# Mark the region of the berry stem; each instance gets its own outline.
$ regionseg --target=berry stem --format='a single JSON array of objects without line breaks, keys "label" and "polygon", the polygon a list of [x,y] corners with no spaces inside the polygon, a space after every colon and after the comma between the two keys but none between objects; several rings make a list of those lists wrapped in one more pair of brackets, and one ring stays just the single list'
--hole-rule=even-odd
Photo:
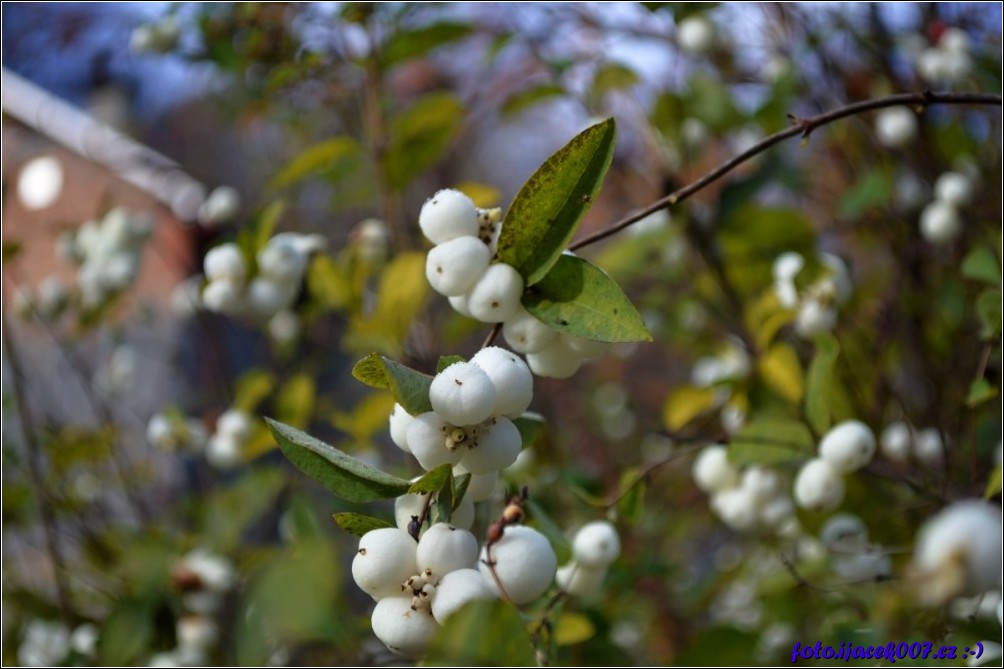
[{"label": "berry stem", "polygon": [[479,350],[486,348],[492,345],[503,327],[503,323],[495,323],[491,330],[482,344]]}]

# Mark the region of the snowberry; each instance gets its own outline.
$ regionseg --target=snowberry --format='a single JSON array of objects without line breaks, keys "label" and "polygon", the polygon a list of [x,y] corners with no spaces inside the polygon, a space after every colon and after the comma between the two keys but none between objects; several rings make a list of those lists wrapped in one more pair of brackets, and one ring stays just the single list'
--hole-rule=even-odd
[{"label": "snowberry", "polygon": [[778,530],[790,519],[794,518],[794,506],[791,498],[786,495],[779,494],[763,503],[759,508],[758,513],[758,519],[766,527]]},{"label": "snowberry", "polygon": [[862,582],[873,581],[888,577],[892,574],[891,561],[888,555],[877,549],[866,549],[862,552],[850,555],[835,555],[833,561],[833,567],[838,576],[851,582]]},{"label": "snowberry", "polygon": [[797,504],[804,508],[816,510],[827,510],[835,508],[842,502],[845,491],[845,486],[840,473],[828,460],[818,458],[808,461],[800,470],[795,480],[794,487],[794,498]]},{"label": "snowberry", "polygon": [[465,468],[473,474],[485,474],[505,468],[512,464],[518,456],[522,445],[522,440],[518,430],[510,419],[503,417],[493,418],[490,424],[486,426],[484,431],[471,441],[467,449],[461,448],[464,453],[461,462]]},{"label": "snowberry", "polygon": [[935,183],[934,190],[936,199],[958,208],[968,205],[972,201],[973,192],[972,181],[966,176],[958,172],[947,172],[940,175]]},{"label": "snowberry", "polygon": [[941,200],[935,200],[924,208],[920,215],[920,230],[922,235],[929,243],[937,245],[947,244],[957,238],[962,229],[962,223],[957,210],[952,204]]},{"label": "snowberry", "polygon": [[244,307],[244,301],[240,287],[233,281],[223,278],[214,280],[207,284],[202,293],[202,301],[207,309],[220,313],[233,315],[239,313]]},{"label": "snowberry", "polygon": [[240,195],[237,190],[229,186],[219,186],[213,190],[199,208],[196,216],[203,226],[211,228],[230,221],[235,217],[239,210],[241,202]]},{"label": "snowberry", "polygon": [[907,107],[901,106],[884,109],[878,113],[875,123],[875,129],[878,140],[883,145],[889,148],[901,148],[905,146],[916,137],[918,129],[917,119],[915,113]]},{"label": "snowberry", "polygon": [[683,20],[678,26],[677,39],[680,48],[695,55],[702,55],[710,51],[714,43],[715,35],[714,27],[706,18],[695,16]]},{"label": "snowberry", "polygon": [[815,299],[808,298],[803,301],[799,307],[795,321],[795,330],[802,338],[810,338],[821,333],[830,331],[834,328],[837,318],[837,309],[831,305],[825,304]]},{"label": "snowberry", "polygon": [[912,565],[925,586],[921,589],[921,600],[928,604],[941,604],[956,596],[976,594],[999,586],[1001,572],[1002,538],[1001,516],[999,510],[980,500],[967,500],[954,503],[926,522],[919,532]]},{"label": "snowberry", "polygon": [[352,564],[352,574],[357,586],[376,600],[401,594],[401,584],[418,572],[416,557],[417,542],[405,531],[397,528],[382,528],[368,532],[360,538],[360,543]]},{"label": "snowberry", "polygon": [[389,426],[391,439],[395,445],[405,452],[410,452],[407,440],[407,430],[415,418],[399,404],[395,403],[389,418]]},{"label": "snowberry", "polygon": [[232,437],[240,441],[246,441],[250,436],[252,428],[252,424],[251,417],[245,412],[238,409],[228,409],[219,416],[217,420],[216,430],[218,434],[224,434]]},{"label": "snowberry", "polygon": [[430,386],[429,397],[434,410],[444,420],[456,426],[466,426],[478,424],[492,415],[496,401],[496,389],[491,380],[481,368],[470,362],[457,362],[447,367],[434,378]]},{"label": "snowberry", "polygon": [[868,537],[867,529],[860,518],[852,514],[835,514],[824,523],[819,534],[821,540],[829,549],[841,552],[850,552],[859,551],[867,547]]},{"label": "snowberry", "polygon": [[726,446],[714,445],[703,449],[693,463],[692,474],[696,484],[701,490],[707,493],[712,493],[738,486],[740,476],[738,470],[728,462]]},{"label": "snowberry", "polygon": [[562,337],[557,337],[538,352],[526,354],[526,362],[533,373],[539,376],[561,379],[568,378],[575,374],[582,365],[582,358],[569,348]]},{"label": "snowberry", "polygon": [[855,471],[866,465],[871,461],[876,449],[876,441],[869,427],[860,421],[850,420],[838,424],[829,430],[824,436],[819,447],[820,457],[828,462],[841,472],[847,473]]},{"label": "snowberry", "polygon": [[482,369],[492,382],[496,390],[496,402],[493,415],[515,418],[522,414],[528,407],[532,399],[533,391],[533,379],[531,371],[523,360],[511,352],[501,348],[492,346],[484,348],[472,357],[470,361]]},{"label": "snowberry", "polygon": [[162,414],[155,414],[148,423],[146,434],[147,439],[150,444],[162,449],[169,450],[173,447],[173,427],[169,418]]},{"label": "snowberry", "polygon": [[930,466],[937,466],[942,463],[944,455],[944,445],[941,438],[940,432],[935,428],[927,428],[919,431],[916,435],[914,443],[914,453],[916,458],[921,462]]},{"label": "snowberry", "polygon": [[556,582],[563,591],[576,596],[586,596],[595,594],[601,590],[608,569],[604,566],[592,568],[579,564],[574,560],[559,568],[556,573]]},{"label": "snowberry", "polygon": [[291,304],[295,295],[296,284],[281,281],[267,277],[262,276],[253,278],[248,287],[247,294],[247,300],[252,311],[262,317],[269,317]]},{"label": "snowberry", "polygon": [[297,339],[301,333],[302,327],[300,318],[296,312],[288,308],[284,308],[274,314],[269,320],[266,326],[267,333],[274,341],[280,344],[287,344]]},{"label": "snowberry", "polygon": [[484,474],[473,474],[468,471],[462,462],[453,469],[454,476],[458,477],[469,473],[471,477],[465,496],[471,498],[473,502],[483,501],[489,498],[493,493],[498,480],[498,471],[494,470]]},{"label": "snowberry", "polygon": [[418,572],[433,582],[437,582],[445,575],[458,569],[473,568],[476,562],[478,553],[478,545],[474,535],[468,531],[446,523],[435,523],[422,535],[417,547],[416,558]]},{"label": "snowberry", "polygon": [[[493,592],[501,597],[495,578],[497,577],[509,598],[514,604],[521,605],[536,599],[549,587],[554,578],[557,568],[557,559],[551,545],[541,533],[530,527],[515,525],[506,528],[500,540],[482,549],[478,566],[480,572]],[[494,567],[495,577],[489,567],[489,560]]]},{"label": "snowberry", "polygon": [[436,245],[463,236],[477,237],[479,230],[479,224],[476,207],[469,197],[457,190],[445,189],[438,192],[424,203],[419,215],[419,225],[424,235]]},{"label": "snowberry", "polygon": [[221,470],[229,470],[239,465],[243,461],[242,443],[232,436],[224,434],[216,434],[209,441],[206,448],[206,458],[210,465]]},{"label": "snowberry", "polygon": [[716,491],[710,499],[712,509],[725,524],[737,531],[746,531],[753,528],[758,518],[757,507],[754,499],[748,490],[739,487]]},{"label": "snowberry", "polygon": [[450,296],[448,300],[452,308],[458,313],[468,318],[474,318],[468,307],[467,296],[465,295]]},{"label": "snowberry", "polygon": [[298,250],[292,240],[288,239],[277,240],[273,237],[259,252],[257,257],[259,273],[281,284],[297,282],[302,276],[307,264],[307,256]]},{"label": "snowberry", "polygon": [[533,316],[521,306],[516,311],[503,325],[503,335],[509,345],[513,350],[523,354],[538,353],[558,337],[558,333]]},{"label": "snowberry", "polygon": [[559,336],[563,340],[566,347],[573,352],[583,358],[594,358],[603,354],[609,347],[610,343],[592,340],[562,332]]},{"label": "snowberry", "polygon": [[594,569],[608,566],[619,556],[621,547],[619,537],[613,525],[606,521],[594,521],[583,526],[575,535],[572,546],[574,559],[581,566]]},{"label": "snowberry", "polygon": [[467,292],[489,267],[491,255],[487,246],[475,237],[464,236],[439,244],[428,252],[426,264],[426,277],[433,289],[445,296],[459,296]]},{"label": "snowberry", "polygon": [[484,577],[478,570],[465,568],[449,572],[438,583],[436,593],[431,605],[432,614],[438,623],[443,623],[455,612],[471,601],[492,599],[496,597],[486,582]]},{"label": "snowberry", "polygon": [[370,619],[374,634],[392,651],[405,657],[415,659],[422,657],[426,652],[439,627],[430,612],[425,608],[413,609],[411,597],[392,596],[379,600]]},{"label": "snowberry", "polygon": [[964,30],[956,27],[948,27],[941,35],[938,44],[939,48],[951,51],[958,51],[963,52],[969,50],[969,36]]},{"label": "snowberry", "polygon": [[455,427],[446,421],[436,412],[428,412],[414,418],[408,426],[404,436],[410,451],[426,471],[430,471],[436,467],[447,463],[453,465],[457,464],[466,452],[459,447],[468,435],[464,429]]},{"label": "snowberry", "polygon": [[796,252],[786,252],[779,256],[774,262],[772,270],[774,281],[774,290],[778,297],[780,304],[787,308],[794,308],[798,302],[798,294],[794,279],[804,266],[804,259],[802,255]]},{"label": "snowberry", "polygon": [[466,295],[468,309],[474,318],[483,322],[494,323],[504,322],[516,314],[521,305],[520,301],[524,286],[523,279],[513,267],[502,262],[490,266],[472,286]]},{"label": "snowberry", "polygon": [[883,455],[889,460],[900,463],[906,462],[909,457],[912,443],[912,436],[910,428],[904,422],[895,422],[888,425],[883,431],[880,438],[880,445]]},{"label": "snowberry", "polygon": [[780,481],[776,472],[767,468],[758,466],[751,466],[742,473],[741,488],[747,492],[757,505],[761,504],[774,497],[780,488]]},{"label": "snowberry", "polygon": [[176,637],[178,646],[205,650],[214,645],[218,637],[218,630],[216,624],[211,620],[205,617],[197,615],[187,615],[180,618],[176,625]]},{"label": "snowberry", "polygon": [[234,243],[226,243],[215,247],[206,254],[204,261],[204,273],[210,281],[218,279],[227,279],[239,284],[243,281],[246,275],[246,267],[239,247]]}]

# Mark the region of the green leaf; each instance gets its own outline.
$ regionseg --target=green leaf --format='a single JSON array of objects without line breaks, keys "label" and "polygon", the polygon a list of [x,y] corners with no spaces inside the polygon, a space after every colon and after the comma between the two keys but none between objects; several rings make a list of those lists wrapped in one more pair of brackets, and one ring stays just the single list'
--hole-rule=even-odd
[{"label": "green leaf", "polygon": [[618,63],[608,63],[598,68],[593,81],[593,93],[599,95],[615,90],[629,88],[637,84],[639,80],[637,73],[628,66]]},{"label": "green leaf", "polygon": [[318,481],[334,494],[346,500],[359,503],[396,497],[406,492],[411,484],[406,480],[395,477],[354,458],[323,442],[301,431],[271,419],[264,418],[284,455],[303,472]]},{"label": "green leaf", "polygon": [[21,242],[16,240],[8,240],[3,242],[2,243],[2,261],[7,262],[14,259],[22,250],[23,246]]},{"label": "green leaf", "polygon": [[441,489],[445,483],[449,482],[452,477],[452,465],[448,464],[443,464],[426,473],[417,481],[410,486],[407,492],[417,494],[435,492]]},{"label": "green leaf", "polygon": [[651,341],[651,337],[640,314],[615,281],[602,270],[586,260],[570,255],[561,255],[546,276],[523,295],[522,304],[532,315],[555,330],[597,341],[616,342]]},{"label": "green leaf", "polygon": [[279,390],[276,400],[275,412],[278,418],[294,427],[301,428],[307,427],[313,412],[316,394],[315,382],[311,376],[305,373],[298,373],[287,380]]},{"label": "green leaf", "polygon": [[264,398],[271,393],[275,385],[275,378],[273,374],[261,369],[251,369],[240,376],[236,382],[235,395],[233,403],[233,407],[248,413],[252,413]]},{"label": "green leaf", "polygon": [[690,386],[682,386],[673,390],[669,395],[663,408],[663,421],[669,431],[677,431],[698,416],[714,407],[717,399],[717,391],[713,388],[701,388]]},{"label": "green leaf", "polygon": [[402,30],[395,33],[390,37],[380,54],[385,68],[409,59],[421,56],[436,48],[465,37],[473,32],[471,26],[462,23],[448,22],[441,22],[413,30]]},{"label": "green leaf", "polygon": [[147,602],[127,601],[117,605],[104,622],[98,642],[98,652],[102,664],[108,666],[129,666],[145,650],[153,632],[151,617],[151,608]]},{"label": "green leaf", "polygon": [[498,256],[501,261],[514,267],[524,278],[527,286],[532,286],[545,277],[567,246],[582,219],[597,196],[605,174],[612,159],[616,133],[614,119],[608,119],[586,129],[547,159],[520,189],[505,216],[498,244]]},{"label": "green leaf", "polygon": [[467,604],[445,621],[434,640],[425,661],[426,666],[537,666],[536,655],[519,612],[512,604],[498,600],[481,600]]},{"label": "green leaf", "polygon": [[992,251],[986,246],[980,246],[969,252],[963,261],[961,271],[963,277],[986,282],[999,287],[1002,281],[1000,262]]},{"label": "green leaf", "polygon": [[981,338],[989,340],[1001,332],[1002,318],[1001,290],[988,289],[982,292],[977,299],[976,309],[982,325],[981,333]]},{"label": "green leaf", "polygon": [[581,613],[573,612],[567,612],[562,614],[558,620],[554,634],[555,643],[559,646],[573,645],[584,642],[593,637],[596,631],[594,626],[590,619]]},{"label": "green leaf", "polygon": [[546,424],[542,415],[531,412],[527,412],[512,421],[521,435],[522,448],[527,448],[533,445]]},{"label": "green leaf", "polygon": [[632,524],[636,523],[642,518],[644,511],[644,498],[647,486],[645,478],[637,468],[629,468],[621,475],[619,483],[620,497],[617,506],[620,517]]},{"label": "green leaf", "polygon": [[465,362],[465,360],[462,356],[456,355],[448,355],[446,356],[441,356],[437,363],[437,374],[441,372],[453,364],[460,362]]},{"label": "green leaf", "polygon": [[805,413],[809,423],[817,434],[822,434],[829,428],[832,422],[832,414],[831,410],[833,389],[832,374],[841,349],[836,339],[832,334],[827,333],[815,339],[816,351],[806,376]]},{"label": "green leaf", "polygon": [[792,403],[797,405],[801,400],[804,392],[803,381],[803,371],[797,355],[792,347],[785,343],[777,343],[762,354],[758,361],[759,372],[768,386]]},{"label": "green leaf", "polygon": [[454,478],[453,503],[451,512],[455,512],[466,494],[473,476],[468,473],[455,477]]},{"label": "green leaf", "polygon": [[453,94],[443,92],[426,95],[391,121],[389,125],[389,139],[387,153],[387,178],[392,188],[400,190],[405,187],[420,173],[436,164],[461,128],[465,117],[465,107]]},{"label": "green leaf", "polygon": [[565,90],[561,85],[550,83],[536,85],[518,92],[508,97],[503,103],[500,110],[503,116],[512,116],[545,100],[565,94]]},{"label": "green leaf", "polygon": [[841,200],[839,207],[839,217],[846,219],[855,219],[867,210],[881,205],[887,202],[893,187],[892,178],[889,172],[882,168],[872,168],[857,183]]},{"label": "green leaf", "polygon": [[730,442],[728,450],[728,460],[735,465],[762,464],[770,465],[809,459],[815,451],[815,443],[811,433],[805,425],[797,421],[781,419],[758,419],[744,426]]},{"label": "green leaf", "polygon": [[975,407],[998,395],[998,391],[984,378],[979,378],[974,380],[970,386],[966,402],[967,407]]},{"label": "green leaf", "polygon": [[383,520],[376,518],[356,513],[349,512],[333,513],[333,518],[337,526],[348,533],[361,537],[372,530],[393,527],[393,525]]},{"label": "green leaf", "polygon": [[433,410],[428,396],[432,377],[409,368],[396,362],[374,353],[357,362],[352,371],[353,377],[371,387],[390,390],[399,404],[413,417]]},{"label": "green leaf", "polygon": [[268,187],[275,190],[284,188],[308,177],[325,173],[334,170],[343,164],[355,160],[360,153],[360,147],[355,140],[347,136],[339,136],[321,142],[309,147],[294,158],[281,169],[271,180]]},{"label": "green leaf", "polygon": [[984,499],[989,499],[1000,494],[1004,488],[1004,472],[1002,472],[1002,466],[998,464],[995,467],[989,479],[983,495]]}]

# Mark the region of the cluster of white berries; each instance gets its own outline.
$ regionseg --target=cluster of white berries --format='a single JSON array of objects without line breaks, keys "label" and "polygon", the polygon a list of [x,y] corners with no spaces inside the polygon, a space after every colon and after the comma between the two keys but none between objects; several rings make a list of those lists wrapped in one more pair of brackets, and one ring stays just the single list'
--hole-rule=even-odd
[{"label": "cluster of white berries", "polygon": [[726,446],[713,445],[703,449],[694,462],[692,473],[695,483],[700,489],[711,496],[710,501],[711,509],[720,520],[732,529],[742,532],[760,530],[770,531],[780,536],[790,537],[798,534],[799,527],[794,516],[794,507],[777,472],[769,468],[761,466],[751,466],[741,469],[728,462]]},{"label": "cluster of white berries", "polygon": [[186,418],[177,414],[157,413],[151,417],[147,425],[146,436],[149,443],[155,447],[166,452],[181,452],[200,453],[205,447],[208,439],[208,435],[205,428],[200,420],[193,418]]},{"label": "cluster of white berries", "polygon": [[199,207],[197,214],[197,218],[202,227],[213,228],[229,222],[238,214],[241,206],[241,199],[240,194],[235,188],[228,186],[220,186],[213,189]]},{"label": "cluster of white berries", "polygon": [[139,356],[135,349],[127,345],[118,345],[109,357],[95,372],[93,382],[95,389],[107,395],[120,395],[129,391],[135,383],[139,366]]},{"label": "cluster of white berries", "polygon": [[746,414],[744,406],[733,401],[733,390],[732,385],[747,378],[752,370],[752,362],[744,344],[739,339],[729,338],[724,345],[713,355],[703,356],[696,360],[691,370],[690,379],[692,384],[699,388],[715,388],[714,407],[720,408],[719,421],[727,434],[734,434],[745,424]]},{"label": "cluster of white berries", "polygon": [[467,195],[448,189],[439,191],[423,205],[419,217],[419,224],[425,236],[435,244],[427,256],[426,276],[433,289],[448,298],[452,307],[460,314],[487,323],[503,323],[503,334],[511,349],[525,355],[530,368],[536,375],[567,379],[576,372],[584,360],[601,355],[608,345],[553,330],[526,311],[521,304],[525,281],[514,268],[495,259],[501,227],[499,209],[478,209]]},{"label": "cluster of white berries", "polygon": [[876,440],[870,428],[860,421],[848,420],[834,426],[824,436],[820,443],[818,456],[804,464],[797,475],[794,485],[794,497],[797,504],[804,508],[816,510],[830,510],[836,508],[843,501],[845,490],[843,475],[857,471],[869,463],[876,452]]},{"label": "cluster of white berries", "polygon": [[352,574],[357,585],[378,602],[370,619],[374,634],[391,650],[406,657],[419,658],[425,654],[440,624],[468,602],[501,596],[500,582],[509,600],[518,605],[537,599],[550,585],[556,572],[556,557],[546,538],[534,529],[521,525],[509,525],[498,540],[486,543],[480,552],[474,534],[448,523],[436,523],[427,529],[417,542],[408,532],[399,528],[386,528],[370,531],[361,538],[352,566]]},{"label": "cluster of white berries", "polygon": [[902,148],[909,144],[916,136],[918,132],[917,114],[907,106],[894,106],[882,110],[876,115],[875,124],[875,130],[878,141],[885,147],[895,149]]},{"label": "cluster of white berries", "polygon": [[1002,560],[1002,524],[1000,510],[981,500],[964,500],[952,504],[927,521],[919,530],[913,558],[912,567],[915,578],[924,586],[917,589],[921,602],[933,606],[942,605],[954,597],[975,595],[1000,587]]},{"label": "cluster of white berries", "polygon": [[[78,664],[82,659],[93,662],[97,648],[98,630],[93,623],[82,623],[70,631],[62,622],[36,619],[25,625],[21,642],[17,649],[17,664],[23,667],[35,667],[58,666],[66,664]],[[79,656],[74,658],[71,653]]]},{"label": "cluster of white berries", "polygon": [[609,566],[619,557],[621,548],[619,537],[613,525],[605,521],[594,521],[583,526],[576,534],[572,543],[573,559],[556,571],[556,581],[562,590],[572,595],[585,596],[597,593],[602,586]]},{"label": "cluster of white berries", "polygon": [[157,22],[141,24],[134,29],[130,39],[130,49],[136,53],[164,53],[174,48],[180,37],[180,27],[175,16],[167,15]]},{"label": "cluster of white berries", "polygon": [[168,452],[186,452],[192,454],[204,454],[210,465],[222,471],[230,470],[242,463],[244,458],[244,448],[252,433],[252,418],[245,412],[234,407],[222,413],[217,420],[215,433],[208,435],[201,420],[163,413],[156,414],[148,421],[146,436],[151,445]]},{"label": "cluster of white berries", "polygon": [[972,201],[975,190],[973,180],[967,175],[960,172],[950,171],[940,175],[935,183],[934,190],[935,199],[922,210],[919,221],[920,231],[925,240],[934,245],[943,245],[954,241],[962,231],[963,227],[960,210]]},{"label": "cluster of white berries", "polygon": [[970,53],[970,42],[968,34],[960,28],[948,28],[942,32],[936,44],[920,50],[916,55],[916,65],[918,73],[927,83],[934,85],[957,84],[963,82],[972,70],[972,59]]},{"label": "cluster of white berries", "polygon": [[831,562],[833,569],[840,578],[852,583],[866,582],[889,577],[892,573],[891,560],[882,547],[870,544],[867,528],[859,517],[851,514],[835,514],[824,523],[820,531],[820,539],[831,555]]},{"label": "cluster of white berries", "polygon": [[945,452],[944,445],[940,432],[935,428],[931,427],[917,430],[903,422],[898,421],[889,424],[881,433],[879,442],[882,454],[889,460],[899,463],[907,463],[911,458],[927,466],[939,466],[944,460]]},{"label": "cluster of white berries", "polygon": [[202,293],[202,302],[207,309],[230,315],[249,316],[265,320],[292,306],[297,294],[312,253],[324,249],[325,239],[319,235],[304,235],[286,232],[277,234],[268,241],[257,254],[257,275],[250,277],[241,249],[234,243],[224,243],[210,250],[204,260],[204,272],[208,282]]},{"label": "cluster of white berries", "polygon": [[222,413],[217,420],[215,432],[209,439],[206,445],[206,457],[209,464],[220,470],[230,470],[242,463],[244,458],[244,447],[250,438],[252,431],[252,421],[250,416],[242,410],[231,408]]},{"label": "cluster of white berries", "polygon": [[805,338],[811,338],[821,333],[832,330],[836,323],[838,307],[850,297],[852,289],[849,273],[845,264],[839,257],[828,253],[820,253],[820,260],[825,273],[801,292],[796,285],[795,278],[806,264],[802,255],[795,252],[787,252],[778,257],[773,264],[774,289],[782,306],[797,310],[794,327],[797,334]]}]

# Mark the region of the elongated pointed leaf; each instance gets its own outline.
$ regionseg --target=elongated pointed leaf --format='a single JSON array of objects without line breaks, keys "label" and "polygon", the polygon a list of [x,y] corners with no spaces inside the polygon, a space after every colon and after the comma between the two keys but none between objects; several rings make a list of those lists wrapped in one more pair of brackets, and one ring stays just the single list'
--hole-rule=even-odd
[{"label": "elongated pointed leaf", "polygon": [[523,306],[535,317],[556,330],[592,340],[610,342],[651,341],[651,337],[640,314],[614,280],[599,268],[585,260],[574,256],[562,255],[545,278],[525,293],[522,299]]},{"label": "elongated pointed leaf", "polygon": [[499,259],[515,268],[525,280],[527,286],[532,286],[544,278],[561,255],[597,195],[612,158],[615,139],[615,124],[612,118],[586,129],[545,161],[521,188],[506,214],[498,245]]},{"label": "elongated pointed leaf", "polygon": [[417,494],[439,491],[445,483],[449,482],[452,476],[452,465],[448,464],[443,464],[428,472],[410,486],[407,492]]},{"label": "elongated pointed leaf", "polygon": [[338,527],[351,534],[361,537],[372,530],[393,527],[393,525],[381,519],[350,512],[334,513],[333,518]]},{"label": "elongated pointed leaf", "polygon": [[816,351],[807,373],[805,400],[805,413],[809,423],[818,434],[824,433],[832,423],[833,370],[840,353],[839,343],[832,334],[827,333],[816,340]]},{"label": "elongated pointed leaf", "polygon": [[767,465],[804,460],[812,457],[815,451],[815,445],[812,435],[805,425],[797,421],[781,419],[760,419],[747,424],[732,440],[728,449],[728,461],[736,465],[761,464]]},{"label": "elongated pointed leaf", "polygon": [[428,396],[432,377],[412,369],[378,354],[373,353],[356,363],[352,371],[353,377],[374,388],[391,390],[395,400],[413,417],[433,410]]},{"label": "elongated pointed leaf", "polygon": [[352,457],[333,447],[301,431],[266,417],[266,422],[284,455],[302,471],[318,481],[334,494],[348,501],[359,503],[396,497],[406,492],[411,484],[406,480],[395,477]]}]

